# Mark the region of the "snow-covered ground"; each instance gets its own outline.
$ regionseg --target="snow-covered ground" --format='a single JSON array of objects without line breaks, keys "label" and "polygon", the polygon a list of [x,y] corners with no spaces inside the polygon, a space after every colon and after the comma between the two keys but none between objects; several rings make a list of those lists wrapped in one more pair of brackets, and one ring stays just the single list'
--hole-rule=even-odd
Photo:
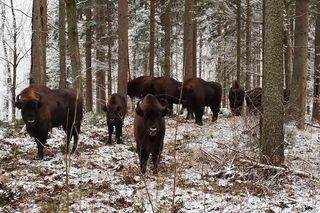
[{"label": "snow-covered ground", "polygon": [[209,117],[205,117],[203,127],[183,119],[177,124],[175,117],[166,117],[167,126],[164,149],[162,155],[159,174],[153,175],[149,164],[147,168],[147,174],[143,176],[139,173],[138,161],[133,136],[133,118],[130,114],[125,120],[124,138],[125,144],[106,145],[107,130],[104,117],[86,116],[83,126],[77,154],[70,157],[70,166],[66,166],[66,156],[62,153],[65,134],[61,129],[54,129],[51,137],[47,143],[44,160],[35,160],[37,150],[35,142],[23,130],[10,128],[0,130],[0,212],[59,212],[69,210],[69,212],[229,212],[320,212],[320,141],[318,128],[307,126],[306,131],[299,131],[290,125],[286,126],[285,166],[276,173],[259,164],[258,135],[258,120],[254,117],[230,117],[221,115],[216,123],[211,123]]}]

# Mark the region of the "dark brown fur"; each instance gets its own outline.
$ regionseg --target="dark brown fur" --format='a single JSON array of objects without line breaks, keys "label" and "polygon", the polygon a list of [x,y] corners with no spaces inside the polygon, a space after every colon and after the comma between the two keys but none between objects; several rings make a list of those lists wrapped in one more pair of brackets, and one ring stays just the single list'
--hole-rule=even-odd
[{"label": "dark brown fur", "polygon": [[154,95],[148,94],[142,100],[137,103],[136,111],[134,119],[134,133],[136,144],[136,148],[139,156],[141,173],[142,171],[143,175],[146,171],[146,167],[147,163],[150,153],[152,154],[153,169],[153,173],[156,174],[158,170],[158,166],[163,146],[163,142],[165,134],[165,121],[163,117],[167,114],[167,103],[164,101],[163,105],[159,101]]},{"label": "dark brown fur", "polygon": [[134,98],[132,97],[142,98],[143,96],[143,91],[145,83],[146,83],[154,78],[155,77],[147,76],[141,76],[139,77],[129,81],[127,85],[127,93],[129,97]]},{"label": "dark brown fur", "polygon": [[253,113],[254,114],[258,114],[256,113],[261,112],[261,102],[262,92],[262,88],[258,87],[247,91],[245,96],[246,102],[249,112]]},{"label": "dark brown fur", "polygon": [[232,114],[238,116],[242,115],[241,114],[242,109],[245,95],[245,92],[243,88],[239,86],[238,82],[235,79],[232,83],[232,87],[229,90],[229,102]]},{"label": "dark brown fur", "polygon": [[103,107],[103,109],[106,113],[107,122],[108,130],[108,139],[107,143],[111,144],[113,140],[111,140],[114,127],[115,127],[116,131],[116,137],[117,143],[123,143],[122,136],[122,131],[123,121],[125,116],[127,112],[127,101],[126,97],[122,94],[119,94],[115,93],[113,94],[112,94],[109,100],[107,105]]},{"label": "dark brown fur", "polygon": [[173,108],[173,103],[178,105],[180,96],[179,89],[181,87],[182,83],[170,77],[157,77],[149,81],[144,84],[144,89],[143,93],[144,95],[148,94],[152,94],[159,98],[166,100],[168,102],[168,106],[171,115]]},{"label": "dark brown fur", "polygon": [[187,107],[189,111],[195,113],[195,123],[202,125],[202,118],[204,111],[205,106],[209,106],[213,114],[212,117],[212,121],[217,120],[220,109],[221,100],[222,92],[222,88],[220,84],[216,82],[209,82],[199,78],[190,78],[185,81],[183,87],[183,99],[186,103]]},{"label": "dark brown fur", "polygon": [[[262,110],[262,100],[261,102],[262,96],[262,88],[258,87],[251,90],[247,91],[245,96],[246,102],[248,108],[250,113],[256,114]],[[289,98],[290,92],[289,90],[283,89],[283,104],[285,105],[289,102]]]},{"label": "dark brown fur", "polygon": [[15,106],[21,110],[22,117],[26,125],[27,132],[36,139],[38,150],[37,158],[43,159],[43,149],[48,137],[48,133],[53,127],[57,127],[62,125],[64,130],[67,134],[67,150],[69,150],[69,143],[72,135],[74,139],[73,147],[71,153],[74,153],[76,149],[78,141],[78,134],[80,133],[80,129],[82,118],[82,110],[83,105],[81,97],[77,97],[77,92],[72,89],[60,89],[52,90],[44,86],[38,85],[31,85],[24,89],[17,97],[15,104]]}]

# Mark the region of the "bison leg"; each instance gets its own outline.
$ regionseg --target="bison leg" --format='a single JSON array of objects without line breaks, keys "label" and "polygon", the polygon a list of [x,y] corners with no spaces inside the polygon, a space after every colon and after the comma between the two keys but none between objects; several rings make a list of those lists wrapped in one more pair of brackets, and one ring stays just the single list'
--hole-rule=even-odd
[{"label": "bison leg", "polygon": [[111,144],[112,142],[112,138],[113,130],[113,128],[114,130],[113,125],[108,125],[108,137],[107,144]]},{"label": "bison leg", "polygon": [[122,144],[123,143],[122,136],[122,125],[117,125],[116,128],[116,139],[118,144]]},{"label": "bison leg", "polygon": [[35,138],[38,150],[37,157],[39,159],[43,159],[44,154],[43,151],[45,142],[46,144],[46,139],[43,139]]},{"label": "bison leg", "polygon": [[202,118],[204,111],[204,107],[200,108],[200,109],[195,111],[195,123],[199,125],[200,125],[204,124],[202,122]]},{"label": "bison leg", "polygon": [[158,153],[152,153],[153,170],[153,174],[157,174],[158,172],[158,167],[160,160],[160,154]]},{"label": "bison leg", "polygon": [[77,127],[74,127],[73,130],[72,134],[73,136],[74,144],[73,142],[73,147],[71,151],[71,154],[74,154],[76,150],[78,142],[79,135],[78,137],[80,130],[80,125],[77,125]]},{"label": "bison leg", "polygon": [[219,110],[215,110],[211,109],[213,114],[212,117],[212,122],[215,122],[217,120],[219,112]]},{"label": "bison leg", "polygon": [[146,170],[147,162],[149,157],[149,153],[148,153],[144,150],[142,149],[140,152],[139,157],[140,155],[140,165],[141,173],[144,174],[145,174]]}]

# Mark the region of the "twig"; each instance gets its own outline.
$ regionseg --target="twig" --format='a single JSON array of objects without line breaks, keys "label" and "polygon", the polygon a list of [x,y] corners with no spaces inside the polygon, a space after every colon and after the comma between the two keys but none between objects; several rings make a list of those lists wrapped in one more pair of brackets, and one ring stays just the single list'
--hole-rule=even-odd
[{"label": "twig", "polygon": [[216,158],[219,158],[209,153],[201,148],[200,149],[201,151],[213,160],[218,164],[220,165],[222,163]]},{"label": "twig", "polygon": [[264,169],[270,169],[278,171],[280,171],[293,174],[301,177],[305,177],[312,178],[318,180],[320,179],[316,177],[311,174],[302,171],[296,170],[294,170],[282,167],[270,165],[264,164],[249,160],[243,159],[238,159],[243,163],[249,163],[257,167]]},{"label": "twig", "polygon": [[305,124],[316,128],[320,128],[320,126],[312,124],[313,123],[305,122]]}]

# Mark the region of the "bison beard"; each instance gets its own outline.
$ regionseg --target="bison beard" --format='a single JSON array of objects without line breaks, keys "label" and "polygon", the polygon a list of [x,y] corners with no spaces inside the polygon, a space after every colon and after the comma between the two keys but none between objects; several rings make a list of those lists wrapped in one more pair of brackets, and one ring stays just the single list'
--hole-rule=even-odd
[{"label": "bison beard", "polygon": [[80,129],[82,118],[82,113],[83,107],[82,98],[78,96],[76,91],[72,89],[59,89],[53,90],[41,85],[31,85],[26,88],[17,96],[15,104],[16,107],[21,110],[22,117],[26,125],[26,129],[30,136],[35,138],[37,144],[38,152],[37,156],[39,159],[43,159],[43,149],[48,137],[48,132],[54,127],[62,126],[67,135],[67,150],[69,150],[69,145],[72,135],[74,139],[73,147],[71,153],[74,153],[76,149],[78,141],[78,134],[80,133]]},{"label": "bison beard", "polygon": [[127,101],[125,96],[124,95],[115,93],[116,94],[112,94],[108,102],[107,106],[104,106],[103,109],[106,113],[108,130],[108,139],[107,143],[110,144],[112,143],[112,139],[111,141],[114,126],[116,130],[116,137],[117,143],[123,143],[122,136],[122,131],[123,121],[127,111]]},{"label": "bison beard", "polygon": [[[136,144],[136,149],[138,153],[139,157],[141,173],[144,174],[146,171],[146,167],[150,152],[152,155],[153,168],[153,172],[155,175],[158,171],[158,167],[163,146],[163,142],[165,133],[165,121],[163,117],[168,113],[166,101],[162,100],[159,101],[156,97],[148,93],[144,98],[137,103],[135,116],[134,119],[134,133]],[[163,104],[159,103],[163,101]]]}]

